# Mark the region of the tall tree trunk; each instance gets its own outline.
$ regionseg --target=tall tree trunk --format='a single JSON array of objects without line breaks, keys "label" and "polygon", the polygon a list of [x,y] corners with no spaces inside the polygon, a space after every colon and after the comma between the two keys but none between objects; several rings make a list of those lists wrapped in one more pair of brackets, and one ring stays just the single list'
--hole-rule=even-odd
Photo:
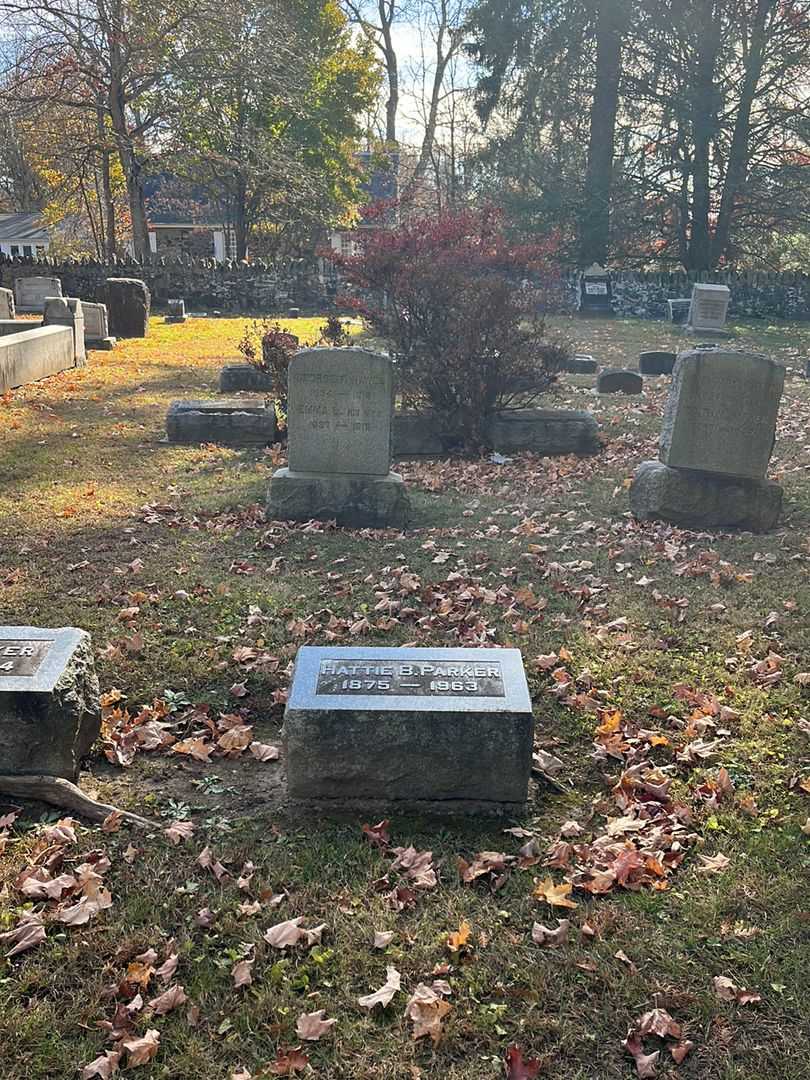
[{"label": "tall tree trunk", "polygon": [[399,99],[399,85],[398,62],[391,31],[391,20],[386,17],[384,0],[379,0],[379,7],[381,19],[381,27],[384,43],[383,54],[388,86],[388,95],[386,103],[386,143],[393,147],[397,146],[397,118]]},{"label": "tall tree trunk", "polygon": [[112,192],[111,171],[111,154],[107,144],[104,111],[100,105],[97,109],[97,123],[101,153],[102,198],[103,216],[103,229],[104,249],[103,256],[109,263],[117,250],[115,211]]},{"label": "tall tree trunk", "polygon": [[693,140],[691,228],[686,263],[686,270],[709,270],[712,264],[712,244],[710,226],[711,194],[710,166],[711,160],[711,144],[716,131],[718,101],[715,86],[715,77],[720,41],[720,27],[713,0],[695,0],[692,10],[697,19],[697,60],[694,77],[692,100],[692,130]]},{"label": "tall tree trunk", "polygon": [[236,256],[239,261],[247,259],[249,232],[247,205],[247,185],[244,176],[238,176],[236,180],[234,195],[233,219]]},{"label": "tall tree trunk", "polygon": [[751,120],[752,107],[763,68],[767,36],[765,25],[769,15],[777,7],[777,0],[758,0],[751,32],[750,46],[745,61],[744,75],[726,170],[716,228],[712,244],[712,264],[716,265],[727,252],[736,199],[747,178],[750,148]]},{"label": "tall tree trunk", "polygon": [[610,218],[616,121],[618,106],[622,45],[627,19],[626,0],[596,0],[596,74],[593,100],[591,108],[588,153],[583,203],[579,217],[579,256],[582,267],[594,262],[604,265],[608,259],[610,248]]}]

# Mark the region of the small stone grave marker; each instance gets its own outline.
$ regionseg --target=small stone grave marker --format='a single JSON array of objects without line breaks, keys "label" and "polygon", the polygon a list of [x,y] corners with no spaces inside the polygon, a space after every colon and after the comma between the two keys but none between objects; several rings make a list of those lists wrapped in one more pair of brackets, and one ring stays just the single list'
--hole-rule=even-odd
[{"label": "small stone grave marker", "polygon": [[600,394],[621,393],[634,395],[643,393],[643,378],[639,373],[628,369],[603,369],[597,377],[596,392]]},{"label": "small stone grave marker", "polygon": [[730,289],[724,285],[704,283],[696,283],[693,287],[689,318],[689,328],[694,332],[711,332],[724,334],[727,311],[730,299]]},{"label": "small stone grave marker", "polygon": [[674,324],[679,325],[683,325],[688,322],[691,303],[691,299],[667,299],[669,321]]},{"label": "small stone grave marker", "polygon": [[608,317],[612,315],[612,292],[609,272],[595,262],[581,274],[580,281],[579,310],[580,315],[594,315]]},{"label": "small stone grave marker", "polygon": [[108,351],[115,347],[116,340],[109,335],[108,315],[106,304],[82,301],[85,324],[85,343],[88,348],[104,351]]},{"label": "small stone grave marker", "polygon": [[668,351],[644,351],[639,356],[638,368],[641,375],[648,376],[671,375],[676,361],[676,353]]},{"label": "small stone grave marker", "polygon": [[421,805],[432,809],[501,810],[518,809],[526,800],[532,758],[533,714],[521,656],[517,649],[448,649],[305,647],[299,648],[283,726],[289,793],[293,799],[331,803],[376,802]]},{"label": "small stone grave marker", "polygon": [[47,298],[44,305],[43,316],[43,326],[51,325],[64,326],[70,328],[73,334],[75,366],[83,366],[86,361],[84,313],[82,302],[74,298],[58,296]]},{"label": "small stone grave marker", "polygon": [[168,312],[165,319],[166,323],[182,323],[186,321],[185,303],[183,299],[168,299],[167,304]]},{"label": "small stone grave marker", "polygon": [[90,638],[86,632],[75,628],[46,629],[33,627],[3,626],[0,630],[0,772],[15,775],[50,775],[73,780],[78,773],[80,761],[88,752],[100,730],[99,686],[95,673]]}]

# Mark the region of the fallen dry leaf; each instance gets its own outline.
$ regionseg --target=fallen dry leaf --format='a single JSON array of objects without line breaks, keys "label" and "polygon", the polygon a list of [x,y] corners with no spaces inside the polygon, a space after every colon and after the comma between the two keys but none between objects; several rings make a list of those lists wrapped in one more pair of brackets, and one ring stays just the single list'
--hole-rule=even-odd
[{"label": "fallen dry leaf", "polygon": [[266,1070],[274,1075],[292,1075],[296,1072],[304,1070],[307,1066],[309,1060],[307,1056],[300,1052],[300,1048],[294,1048],[289,1050],[279,1049],[276,1060],[270,1063],[266,1066]]},{"label": "fallen dry leaf", "polygon": [[446,947],[453,952],[457,952],[465,948],[470,938],[471,928],[468,922],[464,919],[459,926],[458,931],[452,932],[447,936],[446,943]]},{"label": "fallen dry leaf", "polygon": [[176,846],[183,840],[190,839],[194,833],[194,827],[192,822],[187,820],[180,820],[171,823],[164,831],[164,835],[169,839],[172,844]]},{"label": "fallen dry leaf", "polygon": [[234,987],[238,989],[251,984],[252,982],[252,967],[254,963],[254,959],[244,959],[236,963],[231,970],[231,974],[234,983]]},{"label": "fallen dry leaf", "polygon": [[537,882],[533,891],[533,897],[543,900],[551,906],[556,906],[570,908],[575,908],[579,905],[569,898],[572,891],[572,883],[564,882],[556,886],[551,878],[547,878]]},{"label": "fallen dry leaf", "polygon": [[637,1032],[630,1032],[622,1044],[626,1051],[634,1060],[638,1077],[642,1080],[649,1080],[657,1075],[657,1065],[660,1055],[660,1051],[655,1051],[650,1054],[646,1054],[640,1037]]},{"label": "fallen dry leaf", "polygon": [[405,1015],[413,1024],[412,1038],[416,1040],[428,1035],[436,1046],[440,1040],[443,1032],[443,1020],[452,1007],[444,998],[446,983],[436,982],[432,987],[420,982],[406,1004]]},{"label": "fallen dry leaf", "polygon": [[249,746],[249,750],[253,757],[261,762],[274,761],[279,759],[279,751],[278,747],[256,741],[252,741]]},{"label": "fallen dry leaf", "polygon": [[153,1009],[155,1015],[164,1015],[183,1004],[188,1000],[182,985],[178,984],[169,988],[161,994],[149,1001],[148,1006]]},{"label": "fallen dry leaf", "polygon": [[395,931],[387,931],[383,932],[379,931],[375,931],[374,936],[373,947],[379,949],[384,949],[389,945],[395,936]]},{"label": "fallen dry leaf", "polygon": [[506,1080],[534,1080],[538,1075],[540,1067],[540,1060],[535,1058],[525,1059],[519,1047],[513,1045],[508,1048],[505,1058],[506,1074]]},{"label": "fallen dry leaf", "polygon": [[300,1015],[297,1021],[296,1030],[297,1036],[306,1041],[317,1041],[324,1035],[329,1033],[337,1023],[336,1019],[324,1019],[326,1009],[322,1009],[313,1013]]},{"label": "fallen dry leaf", "polygon": [[370,1010],[379,1004],[385,1007],[390,1003],[393,997],[401,988],[401,974],[390,964],[387,968],[386,981],[378,990],[368,995],[359,998],[358,1003],[361,1007]]},{"label": "fallen dry leaf", "polygon": [[117,1072],[121,1056],[120,1052],[108,1050],[92,1062],[82,1068],[81,1080],[94,1080],[95,1077],[99,1080],[109,1080]]},{"label": "fallen dry leaf", "polygon": [[539,945],[548,946],[557,946],[567,942],[570,923],[568,919],[558,920],[558,927],[553,930],[542,925],[537,922],[533,923],[531,934],[532,940]]},{"label": "fallen dry leaf", "polygon": [[148,1029],[143,1037],[134,1036],[121,1040],[121,1046],[128,1053],[127,1068],[149,1063],[157,1054],[160,1042],[160,1032],[156,1029]]},{"label": "fallen dry leaf", "polygon": [[721,1001],[734,1002],[741,1005],[757,1004],[762,1000],[761,995],[757,992],[738,987],[732,980],[724,976],[714,976],[713,981],[715,994]]}]

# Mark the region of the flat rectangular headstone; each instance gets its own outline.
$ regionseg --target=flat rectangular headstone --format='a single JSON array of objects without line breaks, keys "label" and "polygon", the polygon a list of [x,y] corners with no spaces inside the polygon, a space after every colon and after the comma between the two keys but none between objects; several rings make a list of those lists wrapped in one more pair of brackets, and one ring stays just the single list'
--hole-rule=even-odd
[{"label": "flat rectangular headstone", "polygon": [[511,649],[442,649],[322,647],[306,647],[299,649],[285,717],[284,734],[289,793],[295,800],[400,803],[467,810],[516,807],[525,802],[532,758],[533,716],[520,650]]},{"label": "flat rectangular headstone", "polygon": [[730,297],[730,289],[724,285],[697,283],[693,287],[689,320],[691,328],[696,331],[700,330],[719,331],[724,330]]},{"label": "flat rectangular headstone", "polygon": [[43,312],[47,297],[62,297],[62,287],[60,278],[37,276],[19,277],[14,282],[16,307],[19,311],[39,313]]},{"label": "flat rectangular headstone", "polygon": [[89,634],[76,628],[47,629],[27,626],[1,626],[0,631],[0,772],[15,775],[45,774],[75,780],[82,757],[86,755],[99,732],[100,722],[99,692]]},{"label": "flat rectangular headstone", "polygon": [[680,353],[674,369],[660,437],[660,461],[669,466],[750,479],[764,479],[773,449],[777,415],[786,372],[781,365],[763,356],[720,349],[699,349]]},{"label": "flat rectangular headstone", "polygon": [[393,378],[391,361],[387,356],[356,348],[312,348],[297,353],[290,364],[288,379],[288,410],[289,470],[298,473],[387,476],[391,465],[391,437],[393,402]]}]

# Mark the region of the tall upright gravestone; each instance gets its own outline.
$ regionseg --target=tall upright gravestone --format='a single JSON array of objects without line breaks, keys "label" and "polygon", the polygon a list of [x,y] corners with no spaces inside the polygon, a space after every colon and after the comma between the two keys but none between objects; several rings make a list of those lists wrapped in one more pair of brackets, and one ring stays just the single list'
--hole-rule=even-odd
[{"label": "tall upright gravestone", "polygon": [[62,297],[62,289],[61,280],[57,278],[38,276],[19,277],[14,281],[16,308],[18,312],[33,313],[43,313],[46,297]]},{"label": "tall upright gravestone", "polygon": [[138,338],[147,336],[151,301],[151,296],[146,284],[142,280],[129,278],[110,278],[105,281],[104,296],[108,312],[109,334],[117,338]]},{"label": "tall upright gravestone", "polygon": [[73,335],[75,366],[80,367],[86,363],[84,311],[82,301],[77,298],[61,297],[48,297],[45,302],[43,314],[43,325],[65,326],[71,329]]},{"label": "tall upright gravestone", "polygon": [[724,285],[704,283],[696,283],[693,287],[687,330],[697,333],[718,334],[722,336],[729,336],[725,330],[726,318],[731,294],[729,288]]},{"label": "tall upright gravestone", "polygon": [[278,470],[271,479],[267,512],[268,518],[285,520],[335,519],[341,525],[377,527],[404,527],[411,507],[402,477],[391,471],[393,395],[393,370],[389,357],[359,348],[317,348],[300,351],[291,362],[288,379],[288,468]]},{"label": "tall upright gravestone", "polygon": [[638,519],[658,518],[691,528],[737,526],[764,532],[776,523],[781,509],[782,488],[765,477],[773,449],[777,415],[784,382],[784,368],[767,357],[712,348],[682,352],[676,361],[660,439],[659,461],[644,461],[635,475],[630,493],[631,510]]}]

